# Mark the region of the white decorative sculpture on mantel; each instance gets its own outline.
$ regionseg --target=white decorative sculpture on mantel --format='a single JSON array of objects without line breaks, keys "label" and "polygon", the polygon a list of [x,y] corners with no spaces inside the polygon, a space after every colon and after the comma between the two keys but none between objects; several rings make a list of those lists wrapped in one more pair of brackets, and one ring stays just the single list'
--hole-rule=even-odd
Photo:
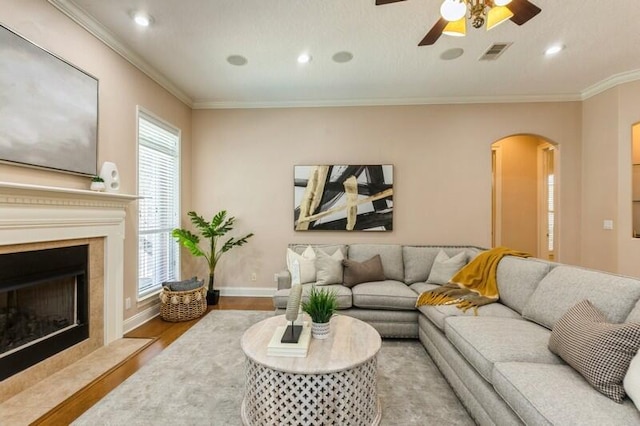
[{"label": "white decorative sculpture on mantel", "polygon": [[118,170],[116,164],[112,162],[104,162],[101,168],[99,176],[104,180],[105,188],[105,192],[115,193],[119,192],[120,186],[120,178]]}]

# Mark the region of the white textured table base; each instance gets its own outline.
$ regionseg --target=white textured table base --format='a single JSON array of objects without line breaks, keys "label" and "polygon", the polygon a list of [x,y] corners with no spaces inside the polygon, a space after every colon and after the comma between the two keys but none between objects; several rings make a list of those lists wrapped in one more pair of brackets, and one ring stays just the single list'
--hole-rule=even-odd
[{"label": "white textured table base", "polygon": [[375,356],[364,363],[349,369],[325,374],[294,374],[270,369],[247,358],[246,365],[246,391],[242,406],[242,420],[245,425],[288,425],[292,426],[305,425],[321,425],[360,426],[379,425],[381,413],[377,392],[377,361]]}]

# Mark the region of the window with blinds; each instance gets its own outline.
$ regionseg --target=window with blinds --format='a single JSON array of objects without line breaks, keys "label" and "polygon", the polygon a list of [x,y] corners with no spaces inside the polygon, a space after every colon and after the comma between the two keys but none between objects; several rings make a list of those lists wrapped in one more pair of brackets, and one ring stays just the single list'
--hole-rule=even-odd
[{"label": "window with blinds", "polygon": [[139,201],[138,244],[138,297],[140,298],[160,290],[163,282],[177,280],[179,273],[179,247],[170,232],[179,225],[179,195],[180,130],[173,127],[140,110],[138,114],[138,195],[141,197]]}]

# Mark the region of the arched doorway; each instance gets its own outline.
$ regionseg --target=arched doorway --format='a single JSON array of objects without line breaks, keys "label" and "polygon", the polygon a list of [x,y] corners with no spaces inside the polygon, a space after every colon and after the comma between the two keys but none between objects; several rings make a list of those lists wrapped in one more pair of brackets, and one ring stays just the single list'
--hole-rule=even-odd
[{"label": "arched doorway", "polygon": [[530,253],[536,257],[553,260],[557,258],[557,186],[556,159],[557,147],[547,140],[535,135],[513,135],[492,143],[492,246],[504,246]]}]

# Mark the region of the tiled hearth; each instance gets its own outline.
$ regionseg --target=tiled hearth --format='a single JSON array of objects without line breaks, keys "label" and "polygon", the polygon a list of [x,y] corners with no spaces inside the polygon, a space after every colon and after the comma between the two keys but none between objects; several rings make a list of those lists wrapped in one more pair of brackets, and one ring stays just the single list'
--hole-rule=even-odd
[{"label": "tiled hearth", "polygon": [[89,244],[89,338],[31,367],[0,382],[0,403],[54,373],[61,370],[101,347],[122,337],[123,329],[123,257],[124,221],[127,204],[137,197],[128,195],[100,193],[90,191],[0,182],[0,254],[15,252]]}]

